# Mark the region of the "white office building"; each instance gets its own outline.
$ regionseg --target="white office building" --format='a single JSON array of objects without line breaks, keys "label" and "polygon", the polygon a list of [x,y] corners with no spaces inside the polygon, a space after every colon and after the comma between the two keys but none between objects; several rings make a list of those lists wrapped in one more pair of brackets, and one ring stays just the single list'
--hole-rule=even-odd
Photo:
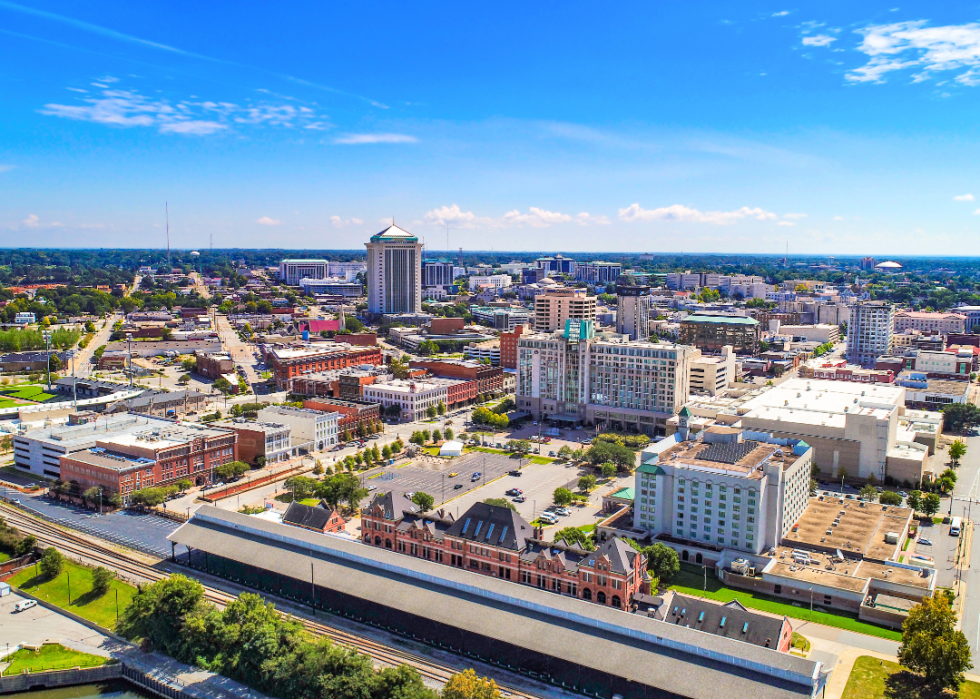
[{"label": "white office building", "polygon": [[496,275],[475,275],[470,277],[469,284],[471,290],[476,290],[482,287],[490,287],[500,289],[505,288],[511,285],[512,281],[511,276],[504,274]]},{"label": "white office building", "polygon": [[852,306],[847,332],[847,356],[848,362],[866,367],[872,367],[878,357],[890,355],[893,347],[893,337],[895,330],[895,317],[893,304],[882,301],[865,301]]},{"label": "white office building", "polygon": [[650,536],[669,535],[679,548],[686,542],[699,546],[717,547],[757,555],[777,545],[802,515],[808,503],[812,449],[805,441],[776,438],[770,434],[720,426],[709,427],[692,438],[688,427],[689,411],[681,410],[679,431],[641,454],[641,463],[635,475],[634,528],[647,531]]},{"label": "white office building", "polygon": [[328,267],[330,263],[324,259],[294,259],[280,261],[279,278],[288,285],[298,285],[303,278],[322,279],[329,277]]},{"label": "white office building", "polygon": [[628,335],[631,340],[649,340],[651,333],[651,314],[656,316],[653,306],[650,288],[646,286],[637,286],[617,285],[617,302],[616,325],[618,333]]},{"label": "white office building", "polygon": [[736,381],[736,356],[731,345],[723,347],[721,355],[708,355],[698,354],[692,357],[690,364],[690,390],[692,394],[716,395],[727,388],[730,382]]},{"label": "white office building", "polygon": [[258,411],[258,418],[260,422],[278,423],[290,426],[291,431],[292,447],[300,449],[306,448],[311,451],[322,451],[336,445],[338,438],[339,413],[284,406],[268,406]]},{"label": "white office building", "polygon": [[442,385],[432,382],[408,380],[393,380],[386,383],[377,383],[363,386],[363,400],[374,403],[379,403],[386,409],[393,405],[397,405],[400,409],[400,419],[405,422],[421,420],[427,416],[429,406],[437,407],[440,401],[448,405],[448,396],[447,385]]},{"label": "white office building", "polygon": [[367,259],[368,311],[375,315],[407,313],[421,313],[422,289],[422,245],[414,235],[393,225],[373,236],[367,244]]}]

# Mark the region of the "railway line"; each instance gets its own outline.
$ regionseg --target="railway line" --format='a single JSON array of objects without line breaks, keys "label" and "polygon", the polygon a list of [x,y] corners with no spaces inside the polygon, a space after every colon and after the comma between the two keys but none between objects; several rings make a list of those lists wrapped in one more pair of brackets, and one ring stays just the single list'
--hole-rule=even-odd
[{"label": "railway line", "polygon": [[[80,534],[30,515],[9,504],[0,502],[0,513],[7,522],[24,532],[33,534],[41,545],[55,546],[70,558],[115,570],[126,580],[135,584],[155,582],[169,576],[146,562],[149,556],[135,555],[101,543],[95,537]],[[412,653],[395,648],[354,633],[280,609],[279,613],[299,622],[312,634],[329,638],[333,641],[353,648],[378,662],[394,667],[406,664],[418,670],[423,677],[443,685],[459,670]],[[219,607],[224,607],[238,596],[202,583],[206,599]],[[503,694],[514,699],[540,699],[539,695],[535,695],[505,684],[497,683]]]}]

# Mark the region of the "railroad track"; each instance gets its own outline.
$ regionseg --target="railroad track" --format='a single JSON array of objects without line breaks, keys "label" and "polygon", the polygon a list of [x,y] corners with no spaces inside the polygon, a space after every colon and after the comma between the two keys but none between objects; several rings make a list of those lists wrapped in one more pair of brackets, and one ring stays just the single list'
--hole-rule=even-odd
[{"label": "railroad track", "polygon": [[[82,535],[60,526],[35,517],[9,504],[0,502],[0,515],[10,524],[37,537],[39,544],[54,546],[69,557],[113,569],[132,583],[154,582],[169,577],[169,573],[161,572],[134,555],[103,544],[94,536]],[[279,610],[280,614],[296,620],[312,634],[327,637],[337,643],[349,646],[379,662],[395,667],[406,664],[416,669],[424,677],[444,685],[459,669],[437,663],[418,655],[392,647],[363,636],[317,621]],[[238,596],[202,583],[206,599],[221,608],[235,600]],[[516,699],[541,699],[538,695],[530,694],[514,687],[498,683],[504,695]]]}]

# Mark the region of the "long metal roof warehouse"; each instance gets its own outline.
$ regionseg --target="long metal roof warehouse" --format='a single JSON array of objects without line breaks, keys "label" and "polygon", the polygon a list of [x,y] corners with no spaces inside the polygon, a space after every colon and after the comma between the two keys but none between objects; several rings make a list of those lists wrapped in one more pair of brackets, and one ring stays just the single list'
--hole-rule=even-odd
[{"label": "long metal roof warehouse", "polygon": [[403,634],[597,696],[648,699],[677,697],[716,699],[721,692],[729,699],[795,699],[814,696],[827,679],[822,664],[773,650],[474,573],[380,549],[368,548],[356,541],[302,530],[206,505],[168,538],[188,548],[187,559],[193,567]]}]

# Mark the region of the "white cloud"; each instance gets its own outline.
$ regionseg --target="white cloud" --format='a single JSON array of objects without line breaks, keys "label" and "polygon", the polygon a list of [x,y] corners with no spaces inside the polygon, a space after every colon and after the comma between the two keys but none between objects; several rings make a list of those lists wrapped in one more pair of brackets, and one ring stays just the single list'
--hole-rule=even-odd
[{"label": "white cloud", "polygon": [[978,209],[973,212],[973,215],[980,215],[980,209]]},{"label": "white cloud", "polygon": [[530,206],[526,214],[516,209],[508,212],[498,218],[479,216],[470,211],[462,211],[455,203],[453,205],[440,207],[426,213],[423,219],[424,224],[443,226],[448,225],[457,229],[471,229],[481,227],[493,228],[530,226],[536,228],[545,228],[554,225],[574,222],[581,226],[600,225],[609,225],[611,221],[605,216],[582,212],[574,216]]},{"label": "white cloud", "polygon": [[265,216],[258,219],[257,222],[259,225],[268,226],[277,226],[281,224],[281,221]]},{"label": "white cloud", "polygon": [[975,197],[970,193],[962,195],[957,195],[953,197],[953,201],[958,201],[965,202],[974,201]]},{"label": "white cloud", "polygon": [[771,15],[773,17],[779,17],[786,16],[790,14],[790,11],[786,10],[776,12]]},{"label": "white cloud", "polygon": [[388,144],[417,143],[418,139],[411,135],[391,133],[376,133],[372,134],[349,134],[335,138],[333,143],[348,145],[375,144],[383,143]]},{"label": "white cloud", "polygon": [[9,171],[15,169],[16,165],[4,164],[0,164],[0,173]]},{"label": "white cloud", "polygon": [[758,208],[743,207],[731,212],[715,211],[703,212],[683,205],[677,204],[651,210],[643,209],[638,203],[634,204],[618,212],[619,219],[626,222],[643,221],[674,221],[683,222],[706,223],[717,225],[729,225],[746,218],[753,218],[757,220],[773,220],[777,219],[777,214]]},{"label": "white cloud", "polygon": [[824,47],[829,46],[832,42],[836,41],[836,37],[823,34],[813,36],[803,37],[802,42],[804,46]]},{"label": "white cloud", "polygon": [[100,95],[80,98],[76,104],[46,104],[39,112],[45,115],[122,127],[155,127],[160,133],[200,136],[228,130],[234,125],[291,128],[298,126],[317,129],[325,128],[325,121],[309,107],[268,103],[243,107],[232,103],[205,101],[200,102],[180,101],[172,104],[167,99],[151,99],[134,90],[105,88]]},{"label": "white cloud", "polygon": [[357,218],[343,219],[339,216],[335,215],[330,217],[331,225],[336,228],[342,228],[351,225],[363,225],[363,220]]},{"label": "white cloud", "polygon": [[27,228],[37,228],[40,226],[39,217],[34,214],[30,214],[26,219],[22,221],[22,225]]},{"label": "white cloud", "polygon": [[871,58],[866,65],[849,72],[846,76],[850,82],[884,82],[886,74],[908,68],[918,68],[919,72],[913,75],[913,82],[920,82],[933,78],[939,71],[963,71],[954,78],[962,84],[970,86],[980,84],[980,24],[975,23],[930,27],[925,20],[912,21],[870,26],[856,31],[864,37],[859,50]]},{"label": "white cloud", "polygon": [[839,215],[833,217],[832,220],[836,221],[840,221],[844,220],[844,217]]}]

